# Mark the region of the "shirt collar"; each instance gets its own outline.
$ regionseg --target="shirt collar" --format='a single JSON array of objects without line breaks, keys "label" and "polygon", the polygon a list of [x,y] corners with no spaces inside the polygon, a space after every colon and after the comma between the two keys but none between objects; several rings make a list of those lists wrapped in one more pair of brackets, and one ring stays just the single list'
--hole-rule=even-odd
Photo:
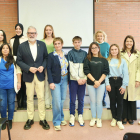
[{"label": "shirt collar", "polygon": [[81,48],[78,50],[74,48],[72,49],[77,52],[81,51]]},{"label": "shirt collar", "polygon": [[31,45],[33,46],[34,45],[37,44],[37,40],[33,45],[32,44],[28,41],[29,45]]},{"label": "shirt collar", "polygon": [[[54,56],[59,56],[55,50],[53,53]],[[64,57],[64,51],[62,49],[63,55]]]}]

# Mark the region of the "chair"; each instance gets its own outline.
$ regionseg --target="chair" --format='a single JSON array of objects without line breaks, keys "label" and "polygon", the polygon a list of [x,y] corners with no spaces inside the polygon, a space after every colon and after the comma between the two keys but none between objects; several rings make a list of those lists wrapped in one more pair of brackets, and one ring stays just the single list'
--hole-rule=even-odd
[{"label": "chair", "polygon": [[[1,140],[1,133],[2,125],[6,122],[7,129],[8,133],[9,140],[11,140],[10,131],[9,127],[9,123],[7,119],[8,118],[0,118],[0,140]],[[0,99],[0,103],[2,100],[3,99]],[[1,106],[0,105],[0,107],[1,107]]]},{"label": "chair", "polygon": [[123,140],[140,140],[140,133],[126,133],[123,138]]}]

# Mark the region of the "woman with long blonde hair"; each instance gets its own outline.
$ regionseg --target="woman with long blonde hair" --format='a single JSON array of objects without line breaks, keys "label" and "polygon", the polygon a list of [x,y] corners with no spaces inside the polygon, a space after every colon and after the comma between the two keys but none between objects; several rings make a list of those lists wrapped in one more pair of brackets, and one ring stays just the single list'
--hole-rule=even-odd
[{"label": "woman with long blonde hair", "polygon": [[[123,104],[123,99],[126,87],[127,85],[128,87],[129,78],[127,65],[125,60],[121,58],[119,46],[116,44],[112,44],[110,47],[109,52],[109,56],[107,60],[108,60],[109,64],[109,68],[110,70],[109,75],[107,75],[105,79],[106,87],[107,90],[109,95],[110,101],[110,106],[113,119],[112,120],[111,125],[113,128],[117,124],[120,129],[124,129],[124,127],[121,120],[122,120]],[[116,105],[117,103],[117,107]]]},{"label": "woman with long blonde hair", "polygon": [[43,41],[46,45],[48,53],[48,54],[54,51],[54,48],[53,41],[55,37],[54,30],[52,25],[46,25],[44,29],[43,39],[40,41]]},{"label": "woman with long blonde hair", "polygon": [[[54,30],[52,25],[46,25],[44,29],[43,39],[40,41],[43,41],[46,45],[47,50],[48,54],[49,54],[55,50],[54,47],[53,41],[55,37]],[[52,107],[52,98],[50,88],[48,83],[48,79],[47,70],[45,70],[45,103],[46,109],[51,109]]]}]

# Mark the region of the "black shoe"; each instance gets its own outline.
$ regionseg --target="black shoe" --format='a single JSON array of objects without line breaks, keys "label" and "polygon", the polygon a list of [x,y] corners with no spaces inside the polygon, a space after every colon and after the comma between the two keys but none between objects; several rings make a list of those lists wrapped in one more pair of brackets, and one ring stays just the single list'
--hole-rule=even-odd
[{"label": "black shoe", "polygon": [[129,124],[133,125],[134,123],[134,121],[132,120],[128,120]]},{"label": "black shoe", "polygon": [[46,120],[42,120],[44,121],[40,120],[39,124],[43,126],[41,127],[46,130],[50,129],[50,127]]},{"label": "black shoe", "polygon": [[21,110],[26,110],[28,109],[23,107],[21,108],[19,109]]},{"label": "black shoe", "polygon": [[12,129],[12,120],[8,120],[9,125],[9,129]]},{"label": "black shoe", "polygon": [[21,110],[20,106],[19,108],[18,106],[17,110]]},{"label": "black shoe", "polygon": [[2,126],[2,130],[5,130],[6,128],[6,121]]},{"label": "black shoe", "polygon": [[127,123],[127,119],[126,118],[122,120],[122,124],[126,124]]},{"label": "black shoe", "polygon": [[24,110],[27,110],[27,105],[25,105],[23,106]]},{"label": "black shoe", "polygon": [[22,105],[21,108],[21,110],[27,110],[27,105]]},{"label": "black shoe", "polygon": [[106,106],[106,102],[104,101],[102,101],[103,106]]},{"label": "black shoe", "polygon": [[34,124],[34,122],[35,121],[31,120],[29,118],[24,126],[25,131],[26,130],[30,129],[32,124]]}]

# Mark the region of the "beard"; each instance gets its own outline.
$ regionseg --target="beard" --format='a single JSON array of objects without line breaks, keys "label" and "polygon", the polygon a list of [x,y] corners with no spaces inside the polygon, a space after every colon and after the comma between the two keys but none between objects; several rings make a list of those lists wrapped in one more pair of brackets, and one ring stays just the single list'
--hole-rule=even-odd
[{"label": "beard", "polygon": [[28,40],[32,42],[36,41],[36,40],[35,36],[34,38],[29,38],[28,36]]}]

